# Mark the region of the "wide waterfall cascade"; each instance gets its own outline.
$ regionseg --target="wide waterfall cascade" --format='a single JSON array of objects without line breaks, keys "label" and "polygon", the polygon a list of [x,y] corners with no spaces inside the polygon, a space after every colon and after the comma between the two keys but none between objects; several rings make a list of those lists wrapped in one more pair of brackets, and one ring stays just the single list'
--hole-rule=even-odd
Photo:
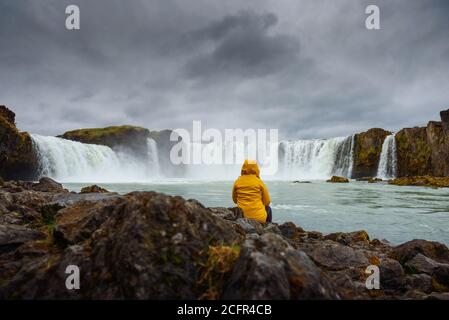
[{"label": "wide waterfall cascade", "polygon": [[220,141],[216,142],[192,142],[187,145],[188,153],[191,162],[185,166],[185,178],[190,179],[223,180],[234,180],[240,175],[242,165],[245,159],[256,159],[260,167],[261,175],[265,179],[276,179],[280,176],[271,174],[271,169],[278,166],[278,150],[279,146],[278,142],[257,142],[252,145],[245,143],[233,141],[229,141],[224,143]]},{"label": "wide waterfall cascade", "polygon": [[108,182],[147,181],[158,175],[158,170],[157,149],[153,140],[149,139],[148,144],[148,158],[140,158],[124,152],[117,152],[106,146],[87,144],[55,137],[32,134],[31,137],[39,158],[40,166],[40,174],[43,176],[48,176],[62,182]]},{"label": "wide waterfall cascade", "polygon": [[[143,153],[133,154],[130,150],[117,148],[112,149],[106,146],[87,144],[55,137],[44,136],[33,134],[32,139],[39,158],[41,176],[48,176],[62,182],[90,182],[94,183],[133,182],[146,182],[167,177],[161,165],[169,163],[171,159],[160,158],[156,142],[152,139],[148,139]],[[354,136],[326,139],[305,140],[274,142],[267,142],[262,145],[257,145],[257,160],[261,168],[261,176],[265,179],[312,179],[327,179],[332,175],[351,177],[353,164],[354,150]],[[201,148],[194,144],[192,150],[188,152],[194,161],[188,164],[181,164],[180,171],[172,178],[218,180],[234,180],[240,173],[241,165],[248,156],[248,148],[243,154],[239,151],[244,149],[218,143],[201,143]],[[267,173],[273,168],[274,162],[279,171],[275,174]],[[225,154],[232,156],[231,163],[227,162]],[[200,159],[199,163],[195,163],[195,159]]]},{"label": "wide waterfall cascade", "polygon": [[354,136],[347,137],[338,137],[325,140],[321,139],[289,141],[282,141],[280,145],[283,152],[283,160],[282,167],[284,176],[286,173],[290,178],[305,179],[327,179],[331,175],[338,175],[347,177],[351,176],[353,163],[353,152]]},{"label": "wide waterfall cascade", "polygon": [[386,137],[383,143],[378,167],[377,176],[378,178],[387,179],[391,179],[397,177],[397,161],[396,142],[395,135],[393,134]]}]

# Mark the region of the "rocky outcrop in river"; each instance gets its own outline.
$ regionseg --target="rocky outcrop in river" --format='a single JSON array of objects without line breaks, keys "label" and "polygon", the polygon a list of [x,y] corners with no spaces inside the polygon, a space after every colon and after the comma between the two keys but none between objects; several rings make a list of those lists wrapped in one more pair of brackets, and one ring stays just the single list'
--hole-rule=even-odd
[{"label": "rocky outcrop in river", "polygon": [[[39,183],[9,181],[0,186],[0,298],[9,299],[343,299],[449,299],[449,250],[444,244],[423,240],[414,240],[395,247],[384,241],[370,238],[365,231],[324,235],[318,232],[306,231],[290,222],[280,224],[272,223],[264,224],[244,218],[238,208],[207,208],[197,201],[151,192],[134,192],[124,195],[113,193],[79,193],[69,192],[56,182],[44,177]],[[366,269],[370,265],[378,266],[380,273],[380,289],[369,290],[365,287]],[[80,290],[68,290],[65,285],[69,264],[80,267]]]}]

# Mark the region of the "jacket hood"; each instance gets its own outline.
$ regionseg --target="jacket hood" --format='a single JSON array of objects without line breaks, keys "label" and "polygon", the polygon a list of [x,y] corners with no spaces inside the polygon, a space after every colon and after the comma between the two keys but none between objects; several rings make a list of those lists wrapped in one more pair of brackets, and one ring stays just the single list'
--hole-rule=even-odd
[{"label": "jacket hood", "polygon": [[257,162],[253,160],[245,160],[241,170],[241,175],[256,175],[258,178],[260,174],[260,171]]}]

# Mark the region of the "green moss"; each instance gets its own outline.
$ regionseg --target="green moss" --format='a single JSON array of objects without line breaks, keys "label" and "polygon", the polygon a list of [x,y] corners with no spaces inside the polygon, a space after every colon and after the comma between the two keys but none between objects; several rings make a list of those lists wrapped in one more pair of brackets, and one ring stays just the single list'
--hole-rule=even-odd
[{"label": "green moss", "polygon": [[240,246],[236,245],[228,246],[224,245],[218,246],[209,246],[208,250],[202,253],[207,256],[206,262],[202,265],[200,277],[198,281],[199,285],[205,287],[205,290],[200,299],[218,299],[225,279],[233,269],[234,265],[240,254]]},{"label": "green moss", "polygon": [[7,128],[5,129],[10,130],[15,133],[19,134],[19,132],[14,123],[12,123],[5,118],[1,116],[0,117],[0,127]]},{"label": "green moss", "polygon": [[449,289],[445,286],[441,284],[434,278],[432,278],[432,286],[435,291],[440,292],[444,292],[448,290]]},{"label": "green moss", "polygon": [[65,138],[79,138],[90,139],[94,140],[97,139],[101,139],[105,137],[119,137],[132,131],[139,132],[143,132],[147,131],[147,129],[140,127],[128,125],[124,125],[120,126],[113,126],[102,128],[96,128],[82,129],[65,132],[63,136]]},{"label": "green moss", "polygon": [[428,143],[425,134],[425,128],[412,128],[408,135],[405,131],[400,131],[396,136],[397,147],[399,159],[401,166],[407,170],[406,175],[416,175],[427,174],[428,169],[431,157],[431,148]]}]

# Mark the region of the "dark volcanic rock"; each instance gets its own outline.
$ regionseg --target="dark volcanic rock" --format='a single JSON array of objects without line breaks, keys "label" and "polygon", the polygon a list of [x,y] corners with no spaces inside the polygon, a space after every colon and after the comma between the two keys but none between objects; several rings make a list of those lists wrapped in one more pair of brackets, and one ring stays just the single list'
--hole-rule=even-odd
[{"label": "dark volcanic rock", "polygon": [[440,177],[443,176],[449,176],[449,149],[448,110],[440,112],[442,122],[430,121],[426,127],[405,128],[401,130],[396,134],[398,166],[398,173],[399,177],[408,176],[423,176],[427,175]]},{"label": "dark volcanic rock", "polygon": [[374,128],[362,133],[360,133],[355,135],[354,162],[353,167],[352,178],[372,177],[376,176],[383,143],[386,137],[391,134],[391,132],[378,128]]},{"label": "dark volcanic rock", "polygon": [[[447,247],[439,243],[416,239],[396,247],[377,240],[370,241],[366,231],[330,234],[324,237],[320,232],[307,232],[291,223],[261,223],[243,218],[239,208],[207,208],[197,201],[168,196],[153,192],[135,192],[124,195],[112,193],[79,193],[67,192],[56,182],[45,179],[39,183],[9,181],[0,187],[0,299],[209,299],[256,299],[260,298],[287,299],[421,299],[443,297],[449,290],[449,256]],[[367,290],[365,286],[367,265],[379,265],[382,290]],[[74,264],[80,268],[81,290],[66,290],[66,267]]]},{"label": "dark volcanic rock", "polygon": [[387,258],[381,262],[379,267],[380,271],[380,279],[381,289],[396,289],[402,290],[405,284],[405,273],[400,263],[396,260]]},{"label": "dark volcanic rock", "polygon": [[337,176],[333,176],[328,180],[327,181],[327,182],[332,183],[348,183],[349,181],[349,179],[342,177]]},{"label": "dark volcanic rock", "polygon": [[416,289],[424,293],[430,293],[433,291],[432,278],[432,277],[426,274],[413,274],[405,277],[405,284],[410,288]]},{"label": "dark volcanic rock", "polygon": [[[125,196],[105,199],[94,203],[86,202],[77,203],[58,212],[55,222],[55,236],[57,243],[64,248],[62,253],[48,257],[52,262],[50,267],[43,268],[45,261],[35,263],[30,270],[35,277],[27,276],[14,277],[0,289],[6,298],[14,295],[30,297],[31,291],[34,298],[133,298],[145,299],[188,298],[198,298],[202,292],[197,282],[203,260],[202,253],[210,245],[229,245],[240,240],[241,235],[234,232],[230,223],[212,215],[209,210],[193,202],[186,201],[179,197],[171,197],[151,192],[135,192]],[[83,286],[75,293],[71,293],[63,288],[65,267],[69,264],[75,264],[84,272],[81,281]],[[38,280],[40,285],[35,288]]]},{"label": "dark volcanic rock", "polygon": [[350,245],[362,242],[365,244],[369,244],[370,243],[369,236],[366,231],[362,230],[348,233],[339,232],[329,234],[325,236],[325,239],[332,240],[341,243],[345,245]]},{"label": "dark volcanic rock", "polygon": [[419,253],[415,256],[404,265],[406,269],[413,273],[425,273],[431,275],[432,275],[439,264],[439,263],[427,257],[420,253]]},{"label": "dark volcanic rock", "polygon": [[38,170],[38,161],[30,135],[27,133],[19,132],[15,124],[15,113],[4,106],[0,106],[0,177],[7,179],[13,179],[32,180],[37,178]]},{"label": "dark volcanic rock", "polygon": [[108,190],[97,185],[90,185],[92,186],[83,187],[80,191],[80,193],[109,193],[109,191]]},{"label": "dark volcanic rock", "polygon": [[13,245],[19,245],[33,240],[45,238],[45,234],[41,232],[20,226],[16,225],[0,224],[0,250],[4,250],[2,248]]},{"label": "dark volcanic rock", "polygon": [[298,239],[306,235],[306,233],[302,228],[298,227],[293,223],[291,222],[287,222],[280,225],[279,226],[280,231],[283,236],[289,239]]},{"label": "dark volcanic rock", "polygon": [[401,186],[411,186],[432,187],[438,187],[436,188],[445,187],[449,187],[449,177],[442,177],[422,176],[415,176],[411,177],[403,177],[389,180],[389,184]]},{"label": "dark volcanic rock", "polygon": [[331,270],[339,270],[351,267],[365,268],[370,264],[363,251],[331,241],[328,240],[324,241],[300,244],[300,249],[307,253],[312,258],[314,262],[321,266]]},{"label": "dark volcanic rock", "polygon": [[44,177],[39,180],[40,181],[32,186],[33,190],[44,192],[68,192],[67,190],[63,188],[62,184],[59,183],[47,177]]},{"label": "dark volcanic rock", "polygon": [[262,234],[264,231],[261,223],[253,219],[244,218],[240,218],[236,220],[236,222],[245,232],[245,233],[249,234],[253,233]]},{"label": "dark volcanic rock", "polygon": [[221,218],[228,220],[232,220],[234,221],[240,218],[243,218],[243,212],[240,208],[236,207],[232,208],[216,207],[210,207],[209,210],[215,215]]},{"label": "dark volcanic rock", "polygon": [[278,235],[268,233],[261,236],[248,237],[242,247],[239,259],[235,265],[234,270],[225,289],[222,298],[227,299],[336,299],[340,298],[331,284],[321,271],[304,252],[297,251]]},{"label": "dark volcanic rock", "polygon": [[398,260],[402,264],[404,264],[415,257],[417,254],[421,254],[438,262],[445,263],[449,263],[449,249],[443,244],[436,242],[423,240],[419,239],[416,239],[400,245],[393,248],[391,255],[394,259]]}]

